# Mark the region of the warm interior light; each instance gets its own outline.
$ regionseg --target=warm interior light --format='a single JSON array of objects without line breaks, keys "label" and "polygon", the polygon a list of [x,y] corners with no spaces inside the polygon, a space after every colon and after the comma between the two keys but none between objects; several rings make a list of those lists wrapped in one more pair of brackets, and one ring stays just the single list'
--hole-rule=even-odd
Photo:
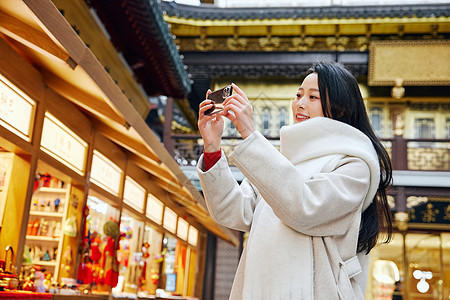
[{"label": "warm interior light", "polygon": [[429,289],[429,285],[425,280],[425,278],[422,278],[417,284],[417,288],[420,293],[426,293]]},{"label": "warm interior light", "polygon": [[418,270],[415,270],[413,273],[413,277],[416,279],[422,279],[423,275],[422,276],[422,271]]}]

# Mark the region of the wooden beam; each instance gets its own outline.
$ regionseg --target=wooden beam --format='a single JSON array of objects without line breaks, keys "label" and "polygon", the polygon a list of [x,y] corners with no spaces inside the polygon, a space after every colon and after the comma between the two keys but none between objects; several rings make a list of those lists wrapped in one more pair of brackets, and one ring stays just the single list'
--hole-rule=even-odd
[{"label": "wooden beam", "polygon": [[56,58],[65,62],[73,69],[75,68],[76,64],[67,52],[59,46],[46,34],[23,22],[22,21],[11,16],[0,10],[0,32],[34,50],[47,56],[47,57]]},{"label": "wooden beam", "polygon": [[161,176],[167,179],[177,183],[179,182],[177,178],[167,169],[163,167],[160,163],[142,156],[132,153],[131,154],[127,156],[132,160],[138,165],[152,175]]},{"label": "wooden beam", "polygon": [[159,164],[160,161],[158,157],[147,148],[144,144],[137,140],[130,137],[130,136],[118,131],[111,127],[103,123],[98,120],[92,120],[94,126],[99,132],[112,141],[126,149],[132,153],[139,155],[145,156],[149,160],[155,161],[155,164]]},{"label": "wooden beam", "polygon": [[118,123],[124,127],[127,123],[124,117],[123,117],[110,107],[107,102],[92,95],[84,91],[79,89],[75,86],[67,82],[60,77],[55,75],[52,73],[45,71],[42,72],[44,79],[45,83],[59,94],[68,99],[75,104],[92,113],[97,116],[107,118]]}]

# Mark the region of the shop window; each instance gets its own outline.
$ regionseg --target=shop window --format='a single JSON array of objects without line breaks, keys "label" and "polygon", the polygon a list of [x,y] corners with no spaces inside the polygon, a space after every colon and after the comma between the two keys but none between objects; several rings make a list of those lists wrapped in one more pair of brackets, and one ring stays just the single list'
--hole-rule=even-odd
[{"label": "shop window", "polygon": [[229,124],[230,130],[233,130],[231,131],[235,130],[235,127],[234,123],[230,121]]},{"label": "shop window", "polygon": [[163,240],[163,244],[165,255],[163,267],[163,277],[162,284],[159,286],[169,295],[181,296],[187,294],[187,286],[189,274],[189,267],[188,269],[190,251],[186,244],[185,244],[173,236],[169,235],[166,235]]},{"label": "shop window", "polygon": [[409,280],[409,298],[414,299],[426,297],[430,298],[434,298],[433,295],[439,295],[440,291],[439,282],[445,279],[440,276],[443,274],[443,263],[441,255],[442,250],[440,248],[442,245],[440,235],[422,234],[406,234],[406,249],[408,257],[409,266],[407,274],[407,280]]},{"label": "shop window", "polygon": [[50,170],[43,168],[41,164],[36,175],[27,228],[23,259],[23,263],[25,274],[29,274],[32,268],[45,269],[46,276],[49,275],[55,280],[57,280],[60,266],[63,261],[63,235],[73,237],[77,237],[77,228],[76,217],[72,215],[67,216],[70,192],[70,184],[63,180]]},{"label": "shop window", "polygon": [[141,276],[139,280],[139,290],[146,295],[155,295],[161,277],[160,272],[160,265],[164,258],[164,254],[162,251],[162,247],[163,235],[157,230],[150,226],[145,226],[144,237],[144,242],[142,246],[143,256],[141,264],[142,272]]},{"label": "shop window", "polygon": [[102,291],[109,291],[115,286],[116,280],[114,272],[117,270],[114,265],[117,258],[117,254],[114,246],[119,234],[119,220],[120,210],[109,204],[104,198],[91,190],[87,200],[87,215],[81,250],[81,261],[78,269],[77,280],[80,285],[81,289],[92,289]]},{"label": "shop window", "polygon": [[382,114],[383,112],[381,107],[371,107],[369,110],[369,115],[373,130],[374,130],[377,135],[377,136],[381,137],[383,133],[382,122],[383,121]]},{"label": "shop window", "polygon": [[266,107],[264,107],[263,110],[261,117],[262,125],[262,132],[264,135],[268,135],[270,132],[270,126],[271,112],[270,108]]},{"label": "shop window", "polygon": [[[392,242],[388,244],[380,244],[371,251],[371,263],[366,295],[370,299],[398,299],[392,296],[398,297],[408,295],[408,299],[445,299],[449,296],[450,288],[449,283],[445,280],[447,271],[450,266],[449,260],[450,250],[450,234],[441,232],[434,234],[421,234],[415,233],[395,234]],[[404,256],[407,258],[407,264],[403,261]]]},{"label": "shop window", "polygon": [[118,258],[119,264],[119,273],[118,284],[113,290],[114,293],[119,293],[123,292],[128,293],[137,293],[139,284],[138,280],[141,276],[142,268],[139,267],[142,260],[142,244],[144,227],[144,223],[136,219],[136,216],[128,212],[123,212],[121,217],[120,228],[120,232],[122,236],[119,243]]},{"label": "shop window", "polygon": [[450,139],[450,118],[446,118],[445,127],[445,138]]},{"label": "shop window", "polygon": [[435,138],[435,122],[433,118],[416,118],[414,121],[415,138],[419,138],[430,139]]},{"label": "shop window", "polygon": [[388,244],[380,244],[371,251],[371,257],[369,270],[370,270],[366,296],[370,299],[392,299],[394,292],[398,295],[402,295],[404,291],[401,287],[404,281],[403,245],[403,236],[400,234],[394,234],[392,242]]},{"label": "shop window", "polygon": [[281,107],[279,110],[278,114],[279,126],[280,129],[288,123],[288,116],[287,109],[285,107]]}]

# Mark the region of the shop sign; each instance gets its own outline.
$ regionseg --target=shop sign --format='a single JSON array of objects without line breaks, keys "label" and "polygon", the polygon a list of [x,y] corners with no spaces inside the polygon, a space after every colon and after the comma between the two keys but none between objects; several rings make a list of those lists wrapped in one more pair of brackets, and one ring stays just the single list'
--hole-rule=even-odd
[{"label": "shop sign", "polygon": [[407,200],[408,228],[426,230],[439,230],[448,231],[450,227],[450,197],[420,197],[410,196]]},{"label": "shop sign", "polygon": [[188,235],[188,229],[189,225],[188,222],[183,219],[179,217],[178,220],[177,236],[182,239],[186,241],[187,241]]},{"label": "shop sign", "polygon": [[91,173],[90,181],[94,183],[116,196],[118,196],[121,182],[122,175],[123,171],[110,160],[95,149],[92,162]]},{"label": "shop sign", "polygon": [[189,226],[188,243],[195,247],[196,245],[197,247],[198,237],[198,231],[195,227],[191,226]]},{"label": "shop sign", "polygon": [[128,176],[126,178],[124,190],[124,202],[127,204],[140,212],[144,212],[144,204],[146,192],[146,190],[138,184],[138,183]]},{"label": "shop sign", "polygon": [[69,167],[81,175],[84,175],[86,157],[88,144],[50,113],[46,112],[44,122],[41,141],[41,150],[42,150],[51,156]]},{"label": "shop sign", "polygon": [[163,211],[164,207],[163,203],[156,198],[156,197],[149,193],[147,199],[146,216],[152,220],[156,223],[160,225],[162,224]]},{"label": "shop sign", "polygon": [[169,231],[173,233],[176,233],[177,219],[177,215],[174,211],[167,207],[165,207],[164,214],[164,218],[163,227]]},{"label": "shop sign", "polygon": [[34,115],[36,103],[8,81],[2,76],[0,76],[0,124],[4,127],[17,135],[27,141],[31,141],[31,132],[32,122]]}]

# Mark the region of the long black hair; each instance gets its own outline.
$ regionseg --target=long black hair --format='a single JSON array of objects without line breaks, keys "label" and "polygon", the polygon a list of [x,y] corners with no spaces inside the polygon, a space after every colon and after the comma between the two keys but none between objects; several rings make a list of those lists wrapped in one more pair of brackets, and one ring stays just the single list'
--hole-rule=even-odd
[{"label": "long black hair", "polygon": [[392,168],[390,159],[386,150],[372,129],[356,79],[349,71],[339,64],[332,62],[318,62],[306,71],[306,76],[312,73],[317,73],[320,97],[324,116],[336,120],[346,123],[358,129],[366,135],[371,141],[376,151],[380,166],[380,180],[377,192],[371,204],[362,214],[361,222],[358,240],[357,252],[366,251],[366,255],[376,245],[380,237],[381,231],[386,233],[382,242],[388,243],[392,238],[392,218],[386,195],[386,190],[392,182]]}]

